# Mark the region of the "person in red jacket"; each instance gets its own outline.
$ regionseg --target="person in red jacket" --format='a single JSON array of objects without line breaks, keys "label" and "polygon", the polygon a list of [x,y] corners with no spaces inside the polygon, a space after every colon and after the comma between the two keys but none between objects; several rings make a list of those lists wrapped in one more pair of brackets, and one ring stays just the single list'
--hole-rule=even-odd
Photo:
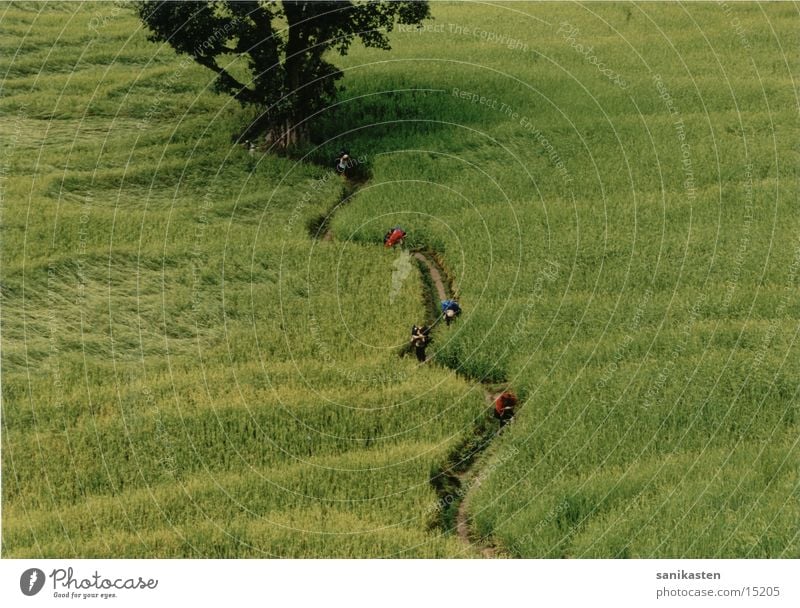
[{"label": "person in red jacket", "polygon": [[517,404],[517,397],[512,392],[506,391],[498,396],[495,400],[494,416],[500,421],[500,426],[502,427],[514,417],[514,409]]},{"label": "person in red jacket", "polygon": [[387,232],[384,238],[384,244],[386,248],[390,248],[399,243],[401,244],[406,235],[405,231],[401,227],[397,226]]}]

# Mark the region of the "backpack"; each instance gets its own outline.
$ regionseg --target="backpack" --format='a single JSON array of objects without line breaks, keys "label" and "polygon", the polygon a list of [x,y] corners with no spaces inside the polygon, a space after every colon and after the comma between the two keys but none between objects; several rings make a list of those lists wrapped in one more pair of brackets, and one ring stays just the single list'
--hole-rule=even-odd
[{"label": "backpack", "polygon": [[458,315],[461,311],[460,307],[457,302],[451,299],[446,300],[441,302],[441,308],[443,315],[448,310],[453,310]]}]

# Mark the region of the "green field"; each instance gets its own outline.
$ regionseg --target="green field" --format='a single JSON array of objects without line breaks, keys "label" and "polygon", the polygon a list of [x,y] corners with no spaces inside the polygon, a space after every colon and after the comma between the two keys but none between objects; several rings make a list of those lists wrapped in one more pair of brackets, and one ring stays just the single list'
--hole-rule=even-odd
[{"label": "green field", "polygon": [[[313,119],[314,143],[290,157],[248,152],[231,141],[256,115],[211,91],[212,73],[148,40],[132,10],[112,4],[0,2],[0,182],[2,197],[2,557],[475,557],[481,552],[442,526],[430,477],[487,413],[480,381],[509,384],[525,402],[516,419],[479,458],[468,504],[474,533],[515,557],[800,557],[800,220],[799,35],[797,6],[789,4],[435,4],[426,29],[396,28],[390,53],[356,47],[335,62],[345,70],[339,104]],[[394,223],[409,231],[409,245],[437,254],[465,310],[453,328],[437,327],[428,365],[398,354],[411,326],[429,314],[428,285],[419,271],[400,273],[401,254],[381,247],[382,235]],[[342,144],[367,162],[371,179],[341,205],[352,188],[323,164]],[[308,230],[331,211],[332,240],[313,239]]]}]

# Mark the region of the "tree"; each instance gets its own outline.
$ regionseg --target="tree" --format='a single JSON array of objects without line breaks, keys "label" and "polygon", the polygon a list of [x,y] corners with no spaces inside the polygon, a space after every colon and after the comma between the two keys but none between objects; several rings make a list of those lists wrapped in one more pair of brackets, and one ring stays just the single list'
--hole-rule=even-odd
[{"label": "tree", "polygon": [[[150,31],[149,40],[156,42],[166,42],[179,53],[190,55],[194,60],[217,74],[214,84],[216,90],[231,95],[244,105],[255,105],[263,111],[255,128],[266,131],[268,141],[284,148],[307,138],[308,129],[304,119],[329,104],[336,96],[336,82],[343,74],[323,57],[330,49],[344,56],[357,36],[365,46],[390,50],[387,34],[395,24],[418,24],[430,15],[427,0],[387,1],[383,0],[315,2],[309,1],[226,0],[182,2],[142,0],[136,4],[139,16]],[[232,61],[238,57],[246,61]]]}]

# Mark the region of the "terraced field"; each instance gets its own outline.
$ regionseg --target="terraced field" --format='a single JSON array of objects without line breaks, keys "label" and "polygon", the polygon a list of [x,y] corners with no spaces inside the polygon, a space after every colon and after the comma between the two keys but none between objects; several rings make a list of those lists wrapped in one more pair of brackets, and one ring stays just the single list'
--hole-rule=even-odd
[{"label": "terraced field", "polygon": [[[432,477],[486,417],[482,381],[508,383],[525,402],[516,419],[476,460],[465,506],[472,538],[490,542],[505,555],[531,557],[798,557],[798,471],[800,210],[798,201],[798,14],[794,5],[434,4],[430,28],[392,32],[392,53],[357,49],[335,61],[345,69],[341,103],[315,120],[315,142],[289,158],[249,152],[231,140],[255,115],[210,92],[211,73],[147,40],[131,10],[109,4],[0,4],[2,244],[3,555],[10,557],[382,557],[481,556],[446,525]],[[430,291],[423,272],[380,242],[386,229],[399,223],[409,232],[407,247],[435,253],[465,311],[454,327],[437,329],[427,365],[399,356],[411,325],[430,315]],[[355,191],[326,163],[341,144],[366,161],[370,178]],[[314,239],[323,216],[332,239]]]}]

